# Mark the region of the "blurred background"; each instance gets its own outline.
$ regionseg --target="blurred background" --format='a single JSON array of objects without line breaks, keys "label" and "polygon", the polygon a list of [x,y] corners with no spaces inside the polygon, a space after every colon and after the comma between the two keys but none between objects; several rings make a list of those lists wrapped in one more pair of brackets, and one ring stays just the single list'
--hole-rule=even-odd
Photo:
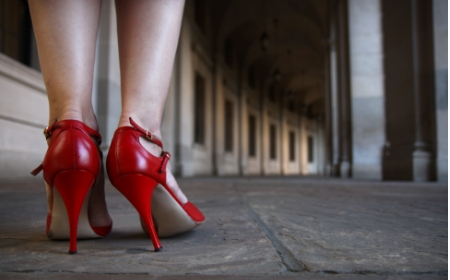
[{"label": "blurred background", "polygon": [[[172,153],[171,166],[177,176],[216,175],[314,175],[382,180],[448,181],[448,1],[441,0],[186,0],[184,18],[162,127],[165,149]],[[23,178],[42,161],[46,150],[46,142],[42,132],[48,121],[48,107],[45,87],[40,72],[36,46],[26,1],[1,0],[0,6],[0,178]],[[120,74],[114,1],[103,0],[97,48],[93,100],[103,138],[102,148],[106,153],[120,114]]]}]

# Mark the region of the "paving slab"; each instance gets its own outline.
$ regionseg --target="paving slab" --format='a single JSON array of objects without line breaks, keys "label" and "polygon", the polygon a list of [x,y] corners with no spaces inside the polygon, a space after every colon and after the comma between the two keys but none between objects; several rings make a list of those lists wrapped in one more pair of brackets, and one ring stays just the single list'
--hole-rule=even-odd
[{"label": "paving slab", "polygon": [[154,253],[149,238],[141,229],[137,213],[125,198],[108,183],[106,188],[108,208],[114,221],[113,232],[107,238],[78,241],[78,254],[67,255],[68,241],[51,241],[44,236],[46,211],[44,186],[40,180],[0,181],[0,278],[34,279],[38,278],[79,279],[89,278],[102,279],[120,278],[126,276],[149,279],[272,279],[360,279],[443,279],[447,277],[448,254],[447,227],[447,186],[434,183],[424,184],[347,180],[334,180],[304,177],[228,177],[224,178],[198,178],[180,179],[179,183],[189,198],[205,213],[207,220],[203,225],[190,232],[161,240],[165,250]]},{"label": "paving slab", "polygon": [[239,186],[249,207],[270,230],[274,239],[280,240],[284,247],[288,249],[295,260],[304,264],[307,271],[314,272],[343,273],[377,273],[382,274],[399,273],[414,273],[425,274],[434,272],[447,273],[447,188],[409,184],[381,184],[354,182],[338,185],[304,184],[300,186],[294,181],[290,183],[286,182],[274,189],[271,184],[259,184],[255,186],[248,184]]},{"label": "paving slab", "polygon": [[222,275],[182,275],[160,276],[137,274],[120,274],[116,275],[96,274],[73,274],[53,273],[49,274],[27,273],[5,273],[1,275],[3,279],[49,279],[78,280],[91,279],[106,280],[127,279],[131,278],[134,280],[177,280],[181,279],[186,280],[207,280],[211,279],[216,280],[278,280],[276,279],[287,280],[301,279],[312,280],[355,280],[363,278],[365,280],[399,280],[442,279],[446,279],[446,277],[437,275],[354,275],[330,275],[332,274],[325,275],[321,274],[317,275],[306,274],[290,275],[260,275],[256,276]]}]

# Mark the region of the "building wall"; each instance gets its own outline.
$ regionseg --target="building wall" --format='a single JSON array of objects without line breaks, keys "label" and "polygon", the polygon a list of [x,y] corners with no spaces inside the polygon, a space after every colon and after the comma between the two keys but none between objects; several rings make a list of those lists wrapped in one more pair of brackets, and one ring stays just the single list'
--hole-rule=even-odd
[{"label": "building wall", "polygon": [[16,61],[0,53],[0,86],[1,90],[0,99],[0,125],[1,129],[0,138],[0,178],[9,179],[30,176],[30,172],[42,162],[47,146],[45,138],[42,133],[48,122],[48,102],[44,84],[42,80],[42,76],[39,72]]},{"label": "building wall", "polygon": [[[246,90],[246,106],[243,106],[246,108],[246,112],[243,117],[243,130],[246,136],[243,140],[243,154],[244,175],[256,175],[261,173],[262,166],[261,163],[262,153],[261,155],[262,138],[260,137],[261,133],[261,124],[262,120],[258,117],[260,116],[258,93],[252,89],[248,88]],[[255,152],[256,152],[255,156],[249,156],[249,129],[248,118],[251,114],[255,119],[256,123],[255,124],[256,143]]]}]

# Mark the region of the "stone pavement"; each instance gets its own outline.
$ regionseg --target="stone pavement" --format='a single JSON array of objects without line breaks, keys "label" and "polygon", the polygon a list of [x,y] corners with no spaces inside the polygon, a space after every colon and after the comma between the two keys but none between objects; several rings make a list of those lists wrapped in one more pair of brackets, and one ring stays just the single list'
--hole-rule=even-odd
[{"label": "stone pavement", "polygon": [[150,240],[141,230],[138,216],[134,209],[111,185],[107,186],[107,202],[114,224],[112,233],[107,238],[78,241],[78,254],[67,255],[68,241],[51,241],[44,236],[46,215],[45,192],[42,182],[35,180],[0,182],[0,279],[40,279],[118,279],[131,277],[137,279],[268,279],[446,279],[448,271],[448,194],[447,185],[432,183],[387,182],[300,177],[226,177],[221,178],[196,178],[180,179],[179,183],[190,199],[205,213],[207,220],[202,226],[190,232],[171,238],[161,239],[164,250],[158,253],[153,252]]}]

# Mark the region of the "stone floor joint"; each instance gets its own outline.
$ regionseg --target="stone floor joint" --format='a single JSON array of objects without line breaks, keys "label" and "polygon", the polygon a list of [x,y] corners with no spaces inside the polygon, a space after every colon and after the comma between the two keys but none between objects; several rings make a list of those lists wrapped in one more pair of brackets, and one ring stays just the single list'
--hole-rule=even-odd
[{"label": "stone floor joint", "polygon": [[283,264],[289,272],[299,272],[307,270],[306,266],[301,261],[297,260],[290,250],[288,250],[280,240],[278,240],[272,232],[265,224],[260,218],[258,214],[252,209],[243,196],[240,196],[242,202],[247,208],[250,214],[256,223],[264,233],[271,242],[280,257]]},{"label": "stone floor joint", "polygon": [[326,274],[331,275],[368,275],[391,276],[403,276],[401,275],[408,276],[432,275],[441,276],[447,276],[448,272],[444,270],[440,271],[385,271],[363,270],[342,271],[326,270],[322,270],[320,271],[313,271],[313,274],[324,275]]}]

